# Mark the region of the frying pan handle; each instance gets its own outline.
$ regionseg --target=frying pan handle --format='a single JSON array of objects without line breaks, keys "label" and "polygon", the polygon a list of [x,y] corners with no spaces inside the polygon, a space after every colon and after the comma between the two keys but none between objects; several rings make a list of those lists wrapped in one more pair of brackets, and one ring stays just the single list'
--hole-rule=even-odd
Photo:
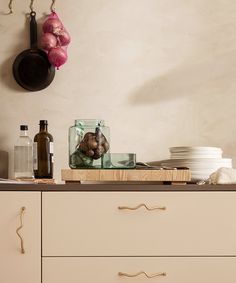
[{"label": "frying pan handle", "polygon": [[31,17],[30,20],[30,45],[31,49],[37,49],[37,23],[35,18],[36,14],[36,12],[32,11],[31,10],[30,17]]}]

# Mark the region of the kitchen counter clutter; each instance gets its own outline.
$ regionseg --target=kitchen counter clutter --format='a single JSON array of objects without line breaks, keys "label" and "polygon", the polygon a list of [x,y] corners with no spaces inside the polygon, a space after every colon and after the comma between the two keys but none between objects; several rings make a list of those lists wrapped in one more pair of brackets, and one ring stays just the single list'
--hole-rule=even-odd
[{"label": "kitchen counter clutter", "polygon": [[236,212],[236,185],[162,185],[150,184],[146,182],[137,184],[81,184],[71,183],[58,185],[48,184],[0,184],[0,261],[1,265],[0,282],[9,283],[15,282],[26,283],[71,283],[78,282],[117,283],[125,281],[135,281],[145,283],[149,277],[154,281],[170,283],[209,283],[236,282],[236,223],[234,219]]}]

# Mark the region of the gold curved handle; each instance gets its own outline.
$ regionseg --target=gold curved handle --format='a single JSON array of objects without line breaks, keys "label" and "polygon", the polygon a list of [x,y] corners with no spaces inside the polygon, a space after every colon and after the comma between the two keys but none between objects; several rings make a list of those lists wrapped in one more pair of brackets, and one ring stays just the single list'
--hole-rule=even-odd
[{"label": "gold curved handle", "polygon": [[23,239],[19,232],[23,227],[24,226],[23,222],[23,218],[26,208],[24,207],[21,208],[20,217],[20,226],[16,229],[16,233],[20,239],[21,247],[21,253],[24,254],[25,254],[24,243]]},{"label": "gold curved handle", "polygon": [[166,276],[166,273],[165,272],[161,272],[149,275],[145,272],[144,271],[140,271],[140,272],[134,274],[130,274],[121,272],[118,272],[119,277],[120,276],[131,277],[136,277],[143,274],[144,275],[149,279],[152,278],[162,276]]},{"label": "gold curved handle", "polygon": [[166,207],[165,206],[161,207],[158,206],[154,207],[148,207],[146,204],[142,203],[136,206],[136,207],[120,206],[117,208],[120,210],[126,210],[124,209],[131,210],[136,210],[142,207],[143,207],[147,210],[149,211],[158,210],[166,210]]}]

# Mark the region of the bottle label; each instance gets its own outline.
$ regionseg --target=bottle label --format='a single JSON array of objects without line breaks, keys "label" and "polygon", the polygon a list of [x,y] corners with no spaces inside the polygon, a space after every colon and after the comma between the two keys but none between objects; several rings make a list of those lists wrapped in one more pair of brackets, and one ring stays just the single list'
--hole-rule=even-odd
[{"label": "bottle label", "polygon": [[34,170],[38,170],[38,153],[37,146],[37,142],[34,142],[33,145],[33,168]]},{"label": "bottle label", "polygon": [[49,147],[49,153],[52,154],[53,154],[54,151],[53,142],[50,142]]}]

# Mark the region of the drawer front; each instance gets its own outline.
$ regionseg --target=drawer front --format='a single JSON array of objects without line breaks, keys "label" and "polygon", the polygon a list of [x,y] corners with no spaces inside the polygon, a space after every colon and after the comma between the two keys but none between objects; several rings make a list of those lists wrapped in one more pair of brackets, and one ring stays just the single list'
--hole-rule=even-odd
[{"label": "drawer front", "polygon": [[[235,219],[236,211],[236,192],[109,192],[44,192],[43,197],[43,255],[55,256],[163,256],[181,255],[185,256],[206,255],[216,256],[221,255],[236,255],[236,223]],[[143,206],[135,210],[125,209],[125,206],[133,208],[142,203],[149,207],[166,208],[165,210],[160,209],[148,210]]]},{"label": "drawer front", "polygon": [[[43,283],[79,283],[77,282],[90,283],[92,282],[101,283],[107,282],[112,283],[140,282],[141,283],[151,282],[170,283],[211,283],[209,282],[220,283],[224,282],[231,283],[236,283],[236,258],[230,257],[232,258],[192,258],[153,258],[127,258],[110,258],[106,257],[92,258],[78,258],[43,258]],[[149,280],[143,273],[138,276],[139,271],[143,271],[149,276],[157,275]]]}]

